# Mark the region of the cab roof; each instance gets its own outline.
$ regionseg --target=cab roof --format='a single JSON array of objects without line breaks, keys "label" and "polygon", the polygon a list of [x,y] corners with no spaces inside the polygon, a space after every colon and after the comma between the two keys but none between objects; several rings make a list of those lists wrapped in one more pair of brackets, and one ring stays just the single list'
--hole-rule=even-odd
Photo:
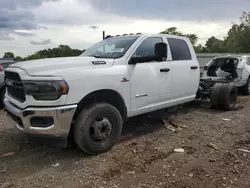
[{"label": "cab roof", "polygon": [[123,38],[128,37],[139,37],[137,38],[142,37],[151,37],[149,36],[156,37],[167,37],[172,38],[183,39],[187,39],[187,37],[175,35],[161,34],[143,33],[145,34],[139,33],[137,34],[126,34],[113,36],[109,35],[105,37],[107,38],[104,39],[119,37],[120,38],[121,36],[121,38],[125,37]]}]

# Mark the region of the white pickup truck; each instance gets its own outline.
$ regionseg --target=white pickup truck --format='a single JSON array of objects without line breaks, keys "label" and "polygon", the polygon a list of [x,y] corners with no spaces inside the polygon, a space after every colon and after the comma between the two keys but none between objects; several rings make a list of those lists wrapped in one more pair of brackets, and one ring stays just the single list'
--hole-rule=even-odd
[{"label": "white pickup truck", "polygon": [[[193,46],[188,38],[158,34],[140,34],[108,38],[92,46],[78,57],[44,59],[22,62],[12,65],[5,71],[5,82],[7,90],[4,101],[5,107],[9,117],[16,127],[28,135],[48,141],[52,140],[62,146],[66,146],[70,136],[80,149],[89,154],[98,154],[109,150],[119,141],[124,121],[131,117],[155,111],[191,101],[195,99],[198,91],[198,99],[207,94],[207,85],[205,89],[205,95],[202,91],[203,86],[199,87],[200,81],[200,69]],[[218,97],[212,101],[217,101]]]}]

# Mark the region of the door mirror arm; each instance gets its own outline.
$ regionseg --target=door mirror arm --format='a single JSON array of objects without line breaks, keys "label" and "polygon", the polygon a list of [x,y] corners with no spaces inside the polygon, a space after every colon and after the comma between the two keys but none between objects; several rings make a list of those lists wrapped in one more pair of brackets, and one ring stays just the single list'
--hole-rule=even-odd
[{"label": "door mirror arm", "polygon": [[148,56],[144,57],[131,57],[129,61],[129,64],[134,64],[148,62],[155,61],[159,61],[158,57],[156,56]]},{"label": "door mirror arm", "polygon": [[138,63],[134,57],[131,57],[129,60],[128,64],[133,65],[137,64]]}]

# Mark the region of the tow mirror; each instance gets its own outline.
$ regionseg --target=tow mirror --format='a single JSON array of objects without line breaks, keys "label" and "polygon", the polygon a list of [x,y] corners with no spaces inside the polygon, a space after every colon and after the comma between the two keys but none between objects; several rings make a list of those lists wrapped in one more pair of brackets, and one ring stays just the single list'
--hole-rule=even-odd
[{"label": "tow mirror", "polygon": [[156,44],[155,45],[155,52],[157,59],[161,61],[165,59],[166,61],[168,53],[167,50],[167,44],[163,42],[161,42]]}]

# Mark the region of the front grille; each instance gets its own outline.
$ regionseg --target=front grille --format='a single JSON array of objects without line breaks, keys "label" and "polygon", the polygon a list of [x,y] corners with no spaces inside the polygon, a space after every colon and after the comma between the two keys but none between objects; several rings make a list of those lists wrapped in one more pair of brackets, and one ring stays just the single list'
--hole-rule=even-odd
[{"label": "front grille", "polygon": [[23,123],[20,117],[17,116],[8,111],[7,112],[8,116],[21,127],[23,127]]},{"label": "front grille", "polygon": [[23,103],[26,100],[25,95],[23,83],[22,84],[21,79],[18,73],[7,71],[5,71],[6,86],[8,94],[15,99]]}]

